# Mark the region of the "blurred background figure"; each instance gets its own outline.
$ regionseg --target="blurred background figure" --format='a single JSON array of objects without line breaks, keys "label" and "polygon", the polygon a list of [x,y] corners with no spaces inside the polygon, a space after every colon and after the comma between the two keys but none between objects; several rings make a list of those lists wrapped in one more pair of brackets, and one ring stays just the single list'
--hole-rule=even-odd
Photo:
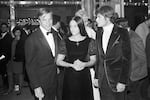
[{"label": "blurred background figure", "polygon": [[25,24],[23,27],[24,32],[25,30],[26,35],[30,35],[32,31],[31,29],[32,25],[28,24]]},{"label": "blurred background figure", "polygon": [[143,40],[144,46],[145,47],[146,42],[146,38],[149,33],[150,33],[150,28],[149,30],[150,24],[150,15],[148,15],[148,16],[145,20],[145,21],[140,24],[136,27],[135,31],[141,38]]},{"label": "blurred background figure", "polygon": [[89,37],[93,39],[97,38],[96,37],[96,33],[92,28],[88,26],[89,22],[88,20],[89,18],[86,11],[81,9],[79,10],[75,13],[75,16],[78,16],[82,18],[84,22],[85,28]]},{"label": "blurred background figure", "polygon": [[11,44],[13,39],[9,31],[9,27],[8,27],[7,23],[1,23],[0,28],[1,31],[0,36],[0,56],[3,55],[5,56],[5,58],[1,60],[0,61],[0,74],[2,77],[2,88],[0,88],[0,93],[2,93],[6,92],[6,91],[8,87],[7,73],[6,69],[7,71],[7,67],[6,66],[9,60],[10,60],[11,52]]},{"label": "blurred background figure", "polygon": [[13,91],[14,88],[14,91],[18,94],[22,93],[21,92],[21,89],[23,85],[24,79],[24,71],[25,55],[24,48],[26,37],[27,39],[27,36],[25,32],[20,26],[16,26],[13,30],[12,33],[13,31],[14,38],[12,42],[11,49],[11,58],[8,64],[7,68],[8,78],[9,88],[6,94],[7,94]]},{"label": "blurred background figure", "polygon": [[128,30],[129,32],[129,33],[131,44],[132,61],[131,62],[131,73],[129,83],[127,90],[127,100],[145,100],[144,95],[143,97],[143,93],[146,94],[148,93],[147,88],[144,88],[143,90],[144,85],[143,83],[145,80],[148,74],[147,71],[147,63],[145,50],[144,46],[143,41],[139,35],[137,33],[130,29],[128,22],[128,20],[124,18],[118,18],[117,21],[116,21],[119,26]]}]

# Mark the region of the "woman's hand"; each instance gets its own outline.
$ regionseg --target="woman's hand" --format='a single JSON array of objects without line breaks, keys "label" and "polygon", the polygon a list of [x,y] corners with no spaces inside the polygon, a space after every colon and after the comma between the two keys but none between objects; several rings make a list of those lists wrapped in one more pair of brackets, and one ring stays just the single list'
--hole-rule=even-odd
[{"label": "woman's hand", "polygon": [[117,88],[117,92],[123,92],[125,89],[125,84],[119,83],[118,83],[116,87]]},{"label": "woman's hand", "polygon": [[74,61],[73,65],[75,70],[77,71],[81,71],[82,70],[86,67],[84,62],[83,62],[78,59],[75,61]]}]

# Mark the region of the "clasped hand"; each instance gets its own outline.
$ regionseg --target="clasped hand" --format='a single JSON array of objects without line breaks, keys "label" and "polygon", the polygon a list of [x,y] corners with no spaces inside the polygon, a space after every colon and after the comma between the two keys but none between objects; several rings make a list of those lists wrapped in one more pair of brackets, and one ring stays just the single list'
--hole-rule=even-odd
[{"label": "clasped hand", "polygon": [[80,71],[83,70],[85,67],[85,63],[81,61],[78,59],[77,60],[76,59],[72,65],[72,69],[73,67],[76,71]]}]

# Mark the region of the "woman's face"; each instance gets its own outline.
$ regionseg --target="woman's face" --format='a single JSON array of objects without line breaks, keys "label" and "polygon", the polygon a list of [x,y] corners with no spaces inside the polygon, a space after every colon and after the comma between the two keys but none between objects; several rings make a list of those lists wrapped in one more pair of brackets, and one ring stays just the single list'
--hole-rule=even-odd
[{"label": "woman's face", "polygon": [[15,33],[15,37],[17,37],[21,35],[21,31],[20,30],[16,30]]},{"label": "woman's face", "polygon": [[105,27],[103,26],[107,25],[107,21],[108,23],[107,18],[100,14],[97,14],[96,18],[97,16],[96,20],[98,28],[99,27]]},{"label": "woman's face", "polygon": [[79,28],[75,20],[71,20],[70,23],[70,30],[72,35],[76,35],[80,33]]}]

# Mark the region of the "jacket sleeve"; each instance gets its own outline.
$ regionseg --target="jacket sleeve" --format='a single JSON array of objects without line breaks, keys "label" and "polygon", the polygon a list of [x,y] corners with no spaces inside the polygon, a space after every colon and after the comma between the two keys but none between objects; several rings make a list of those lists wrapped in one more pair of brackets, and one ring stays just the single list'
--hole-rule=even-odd
[{"label": "jacket sleeve", "polygon": [[120,34],[122,41],[122,67],[121,65],[122,69],[119,81],[120,83],[127,84],[129,80],[130,73],[131,67],[131,47],[129,35],[128,31],[124,29],[121,29]]},{"label": "jacket sleeve", "polygon": [[36,66],[37,68],[36,63],[37,65],[37,60],[35,59],[37,59],[36,55],[37,55],[36,51],[36,47],[34,43],[36,42],[32,41],[35,39],[28,38],[26,41],[25,46],[25,64],[27,73],[29,78],[30,84],[32,89],[34,89],[40,86],[40,81],[39,83],[38,75],[36,71],[37,71],[36,68],[37,70]]}]

